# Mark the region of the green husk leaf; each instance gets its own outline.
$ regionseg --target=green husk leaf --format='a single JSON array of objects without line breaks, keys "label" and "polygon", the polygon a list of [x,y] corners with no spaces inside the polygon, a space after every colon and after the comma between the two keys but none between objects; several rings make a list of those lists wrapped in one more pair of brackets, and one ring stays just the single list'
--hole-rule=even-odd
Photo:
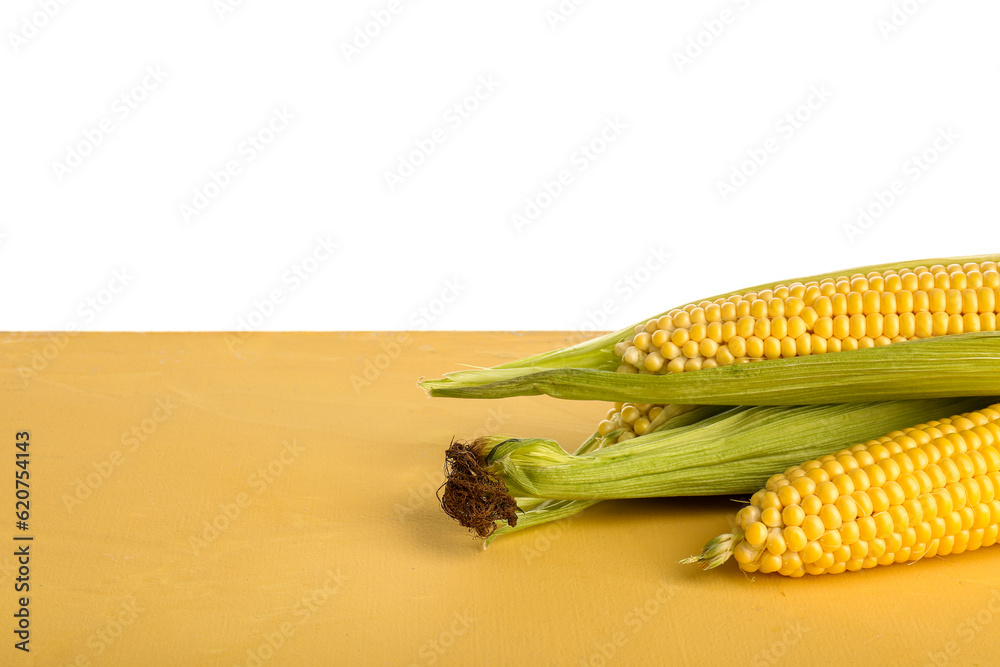
[{"label": "green husk leaf", "polygon": [[972,396],[1000,395],[1000,331],[950,335],[851,351],[738,364],[685,373],[658,375],[616,373],[612,370],[578,368],[460,371],[446,379],[422,383],[431,395],[464,398],[493,398],[546,394],[561,399],[659,403],[737,405],[787,405]]},{"label": "green husk leaf", "polygon": [[991,400],[968,398],[784,407],[736,407],[691,426],[637,438],[581,456],[568,455],[550,441],[535,439],[506,442],[493,453],[490,470],[504,481],[512,495],[559,499],[630,498],[665,496],[690,496],[750,493],[760,489],[768,477],[788,467],[907,426],[987,406]]}]

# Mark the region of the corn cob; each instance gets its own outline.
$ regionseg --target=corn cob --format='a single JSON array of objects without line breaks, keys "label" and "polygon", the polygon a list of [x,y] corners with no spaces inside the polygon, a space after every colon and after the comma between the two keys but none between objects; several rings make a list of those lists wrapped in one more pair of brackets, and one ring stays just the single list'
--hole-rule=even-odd
[{"label": "corn cob", "polygon": [[447,454],[448,472],[441,503],[445,512],[485,538],[499,525],[517,526],[520,522],[516,511],[537,508],[540,500],[585,501],[619,498],[750,493],[762,485],[771,471],[921,420],[981,406],[982,400],[969,398],[781,407],[731,407],[703,406],[677,417],[691,424],[650,433],[613,445],[573,456],[552,440],[534,438],[524,439],[490,436],[469,444],[453,443]]},{"label": "corn cob", "polygon": [[784,284],[760,286],[690,304],[586,343],[485,369],[459,371],[421,384],[434,396],[488,398],[545,393],[559,398],[610,400],[643,404],[794,404],[952,396],[988,396],[1000,393],[1000,334],[996,318],[1000,308],[1000,275],[994,255],[865,267],[851,271],[813,276]]},{"label": "corn cob", "polygon": [[703,569],[715,568],[733,555],[742,570],[799,577],[805,574],[837,573],[970,551],[996,543],[1000,526],[1000,403],[984,409],[899,430],[879,438],[788,468],[784,474],[773,475],[738,514],[736,531],[710,540],[701,554],[681,562],[702,564]]}]

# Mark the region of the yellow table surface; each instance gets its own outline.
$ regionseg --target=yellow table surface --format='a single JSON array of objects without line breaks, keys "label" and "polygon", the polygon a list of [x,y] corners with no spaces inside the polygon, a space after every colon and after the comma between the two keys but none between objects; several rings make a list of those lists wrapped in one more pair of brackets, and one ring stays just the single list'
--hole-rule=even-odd
[{"label": "yellow table surface", "polygon": [[[594,429],[607,405],[532,397],[489,402],[426,398],[415,382],[469,364],[485,366],[565,345],[571,334],[526,333],[257,333],[243,338],[221,333],[3,334],[0,338],[1,505],[7,508],[0,541],[1,664],[80,665],[377,665],[834,664],[849,661],[889,664],[995,664],[1000,658],[1000,552],[999,548],[858,572],[793,580],[773,575],[744,576],[732,562],[710,573],[677,563],[727,527],[737,505],[727,498],[635,500],[603,503],[570,520],[499,539],[488,549],[440,511],[436,499],[447,441],[489,432],[551,437],[572,448]],[[15,529],[15,437],[30,431],[30,518],[27,532]],[[18,547],[30,543],[29,654],[16,649]]]}]

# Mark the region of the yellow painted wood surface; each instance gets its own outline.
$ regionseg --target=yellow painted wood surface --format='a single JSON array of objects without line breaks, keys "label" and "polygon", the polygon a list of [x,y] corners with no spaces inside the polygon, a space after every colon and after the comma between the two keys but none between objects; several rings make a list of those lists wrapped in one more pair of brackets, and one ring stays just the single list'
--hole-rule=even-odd
[{"label": "yellow painted wood surface", "polygon": [[[841,575],[794,580],[761,574],[751,581],[732,563],[709,573],[676,564],[726,527],[738,505],[725,498],[606,502],[568,521],[498,539],[488,550],[440,511],[434,494],[442,479],[442,453],[450,438],[493,432],[552,437],[572,448],[594,428],[607,406],[534,397],[492,402],[426,398],[415,382],[468,364],[489,365],[570,343],[570,334],[551,333],[257,333],[244,338],[218,333],[3,334],[0,338],[0,518],[1,664],[76,665],[434,665],[775,664],[784,663],[991,664],[1000,658],[1000,548]],[[18,567],[13,537],[30,535],[30,654],[15,650]],[[30,530],[15,529],[15,433],[30,431]]]}]

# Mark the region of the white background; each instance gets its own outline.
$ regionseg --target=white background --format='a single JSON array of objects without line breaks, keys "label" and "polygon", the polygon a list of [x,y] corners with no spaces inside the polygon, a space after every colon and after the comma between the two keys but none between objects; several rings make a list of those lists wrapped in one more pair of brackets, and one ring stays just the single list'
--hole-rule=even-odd
[{"label": "white background", "polygon": [[[747,285],[883,261],[998,252],[997,199],[1000,102],[1000,7],[997,3],[837,2],[508,2],[266,2],[262,0],[153,3],[6,0],[0,18],[0,91],[0,329],[182,330],[193,329],[610,329],[691,300]],[[413,171],[391,186],[386,176],[435,136],[442,139]],[[860,234],[848,234],[861,206],[879,213]],[[225,187],[215,188],[211,178],[230,161],[240,168]],[[566,170],[569,184],[549,200],[543,188]],[[295,117],[270,137],[266,129],[276,110]],[[530,199],[543,206],[520,224]],[[261,134],[262,150],[249,150],[248,136]],[[339,245],[331,257],[318,240]],[[594,142],[590,159],[578,150]]]}]

